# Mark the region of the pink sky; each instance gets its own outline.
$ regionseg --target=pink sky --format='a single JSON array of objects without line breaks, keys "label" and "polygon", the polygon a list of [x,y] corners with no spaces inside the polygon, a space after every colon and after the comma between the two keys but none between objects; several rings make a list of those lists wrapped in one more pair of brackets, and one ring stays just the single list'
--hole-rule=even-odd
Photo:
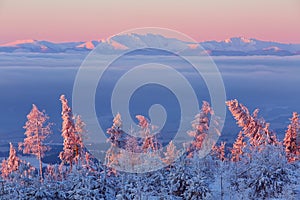
[{"label": "pink sky", "polygon": [[59,42],[64,41],[82,41],[105,38],[128,29],[153,26],[174,29],[190,36],[198,41],[211,40],[221,40],[235,36],[242,36],[252,38],[290,43],[300,43],[300,0],[177,0],[87,0],[83,1],[67,0],[53,0],[49,1],[33,0],[19,1],[21,0],[0,0],[0,44],[20,39],[28,39],[47,40]]}]

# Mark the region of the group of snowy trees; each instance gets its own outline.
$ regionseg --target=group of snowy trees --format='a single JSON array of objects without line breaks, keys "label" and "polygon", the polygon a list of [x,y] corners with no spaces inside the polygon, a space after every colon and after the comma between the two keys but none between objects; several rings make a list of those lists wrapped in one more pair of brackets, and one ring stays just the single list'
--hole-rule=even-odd
[{"label": "group of snowy trees", "polygon": [[83,136],[85,132],[85,125],[79,116],[73,116],[71,109],[66,98],[63,94],[60,99],[62,106],[62,125],[63,149],[58,156],[61,160],[61,165],[49,165],[43,169],[42,159],[49,148],[44,141],[51,132],[51,123],[47,122],[48,118],[44,111],[42,112],[34,105],[27,117],[28,120],[25,125],[25,138],[18,148],[26,154],[33,154],[39,162],[39,170],[34,169],[30,164],[18,158],[17,153],[12,144],[10,144],[9,158],[3,160],[1,166],[1,175],[5,183],[2,192],[2,197],[53,199],[146,199],[150,198],[165,199],[258,199],[274,198],[294,199],[296,195],[294,187],[299,186],[300,136],[300,128],[299,115],[294,112],[282,142],[278,140],[275,133],[270,128],[270,124],[258,116],[258,108],[251,114],[247,108],[236,100],[225,102],[241,130],[232,146],[228,147],[225,142],[215,144],[213,134],[221,135],[218,126],[218,119],[208,102],[203,102],[202,108],[191,123],[191,130],[186,133],[193,139],[190,143],[185,143],[183,147],[176,146],[175,141],[170,141],[165,150],[156,136],[157,127],[151,124],[149,120],[140,115],[136,116],[139,123],[138,130],[122,130],[122,122],[121,115],[117,114],[113,120],[113,125],[107,129],[109,148],[106,153],[105,163],[98,163],[86,150],[83,143]]},{"label": "group of snowy trees", "polygon": [[[27,117],[27,121],[24,127],[25,131],[25,135],[24,142],[19,142],[19,150],[22,150],[24,154],[30,154],[35,155],[39,162],[39,171],[38,171],[41,183],[43,180],[43,174],[42,159],[46,151],[50,150],[50,147],[45,144],[45,140],[51,133],[51,123],[47,122],[49,118],[44,111],[40,111],[36,105],[33,105],[31,110]],[[63,151],[58,155],[61,160],[61,169],[64,164],[68,164],[71,172],[73,164],[78,162],[80,158],[83,159],[84,153],[84,149],[82,136],[84,132],[84,128],[85,124],[81,120],[80,116],[73,117],[71,109],[68,105],[68,101],[66,100],[63,94],[60,99],[62,104],[62,136],[64,140],[63,147]],[[10,150],[8,159],[2,162],[1,174],[4,179],[8,178],[10,173],[17,171],[22,163],[25,163],[25,161],[21,161],[16,154],[16,151],[11,142],[10,144]],[[52,168],[48,165],[48,169]]]}]

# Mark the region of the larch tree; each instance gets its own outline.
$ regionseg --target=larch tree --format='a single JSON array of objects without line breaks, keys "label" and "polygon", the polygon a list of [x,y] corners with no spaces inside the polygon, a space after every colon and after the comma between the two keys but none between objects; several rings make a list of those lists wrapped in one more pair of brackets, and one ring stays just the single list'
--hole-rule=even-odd
[{"label": "larch tree", "polygon": [[9,156],[7,160],[5,159],[2,161],[1,166],[1,174],[3,178],[8,178],[9,175],[13,172],[18,170],[21,163],[21,161],[16,154],[16,151],[12,144],[13,143],[10,143],[10,147]]},{"label": "larch tree", "polygon": [[24,151],[23,152],[23,153],[28,154],[32,154],[36,156],[39,162],[39,169],[40,181],[43,181],[42,166],[42,159],[46,151],[50,148],[44,144],[44,140],[51,134],[50,123],[46,123],[49,118],[45,113],[44,111],[39,111],[36,105],[33,105],[31,112],[26,116],[28,120],[24,126],[26,139],[25,137],[24,142],[19,144],[19,149]]},{"label": "larch tree", "polygon": [[297,137],[299,137],[300,131],[300,127],[299,116],[297,112],[294,112],[293,115],[294,116],[290,119],[291,121],[287,128],[283,143],[285,147],[286,155],[289,162],[294,162],[292,161],[300,160],[300,141],[297,141]]},{"label": "larch tree", "polygon": [[62,104],[62,113],[61,111],[63,123],[62,124],[62,136],[64,140],[63,143],[63,150],[59,155],[60,160],[61,158],[62,164],[66,163],[70,165],[70,171],[72,170],[73,164],[78,162],[79,158],[80,158],[84,155],[82,155],[83,151],[83,143],[82,134],[84,131],[84,124],[79,116],[75,117],[73,117],[72,111],[68,104],[68,100],[66,99],[64,95],[61,95],[60,100]]}]

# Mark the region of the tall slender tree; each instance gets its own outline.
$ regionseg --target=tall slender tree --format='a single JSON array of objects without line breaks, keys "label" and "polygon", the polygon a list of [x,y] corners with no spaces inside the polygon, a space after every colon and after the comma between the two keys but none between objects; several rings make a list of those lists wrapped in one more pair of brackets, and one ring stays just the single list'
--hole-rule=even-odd
[{"label": "tall slender tree", "polygon": [[300,141],[297,142],[297,137],[299,137],[300,133],[300,127],[299,116],[297,112],[295,112],[294,111],[293,116],[290,120],[291,120],[290,124],[288,126],[288,130],[287,128],[286,132],[283,144],[284,144],[287,158],[289,162],[294,162],[292,161],[300,160]]},{"label": "tall slender tree", "polygon": [[202,149],[203,145],[203,143],[208,134],[210,123],[211,116],[215,114],[213,110],[210,106],[208,102],[204,101],[203,102],[202,107],[200,111],[195,117],[193,121],[191,122],[192,126],[192,130],[188,131],[188,135],[192,137],[193,137],[193,141],[191,143],[188,147],[187,151],[188,153],[188,157],[192,157],[193,156],[195,151]]},{"label": "tall slender tree", "polygon": [[62,104],[62,121],[63,119],[62,126],[62,136],[64,140],[63,143],[63,150],[59,155],[60,160],[61,158],[62,164],[66,163],[70,165],[70,171],[72,170],[73,164],[78,162],[79,158],[83,157],[83,143],[82,134],[84,130],[84,124],[81,119],[80,117],[73,117],[72,111],[68,104],[68,100],[65,97],[65,95],[61,95],[60,100]]},{"label": "tall slender tree", "polygon": [[[122,136],[123,131],[122,130],[122,121],[121,116],[118,112],[117,114],[113,120],[113,125],[109,128],[107,130],[107,134],[109,134],[109,138],[107,140],[110,144],[110,148],[106,151],[105,160],[105,166],[109,167],[107,174],[109,175],[112,174],[116,174],[116,170],[115,167],[119,164],[120,152],[119,148],[118,148],[120,144],[120,140]],[[106,176],[106,171],[105,174]]]},{"label": "tall slender tree", "polygon": [[24,126],[26,138],[25,137],[24,142],[19,144],[19,147],[21,151],[23,148],[23,153],[28,154],[32,154],[36,156],[39,162],[39,169],[40,181],[43,181],[42,168],[42,159],[45,153],[51,147],[49,147],[44,144],[44,140],[51,134],[50,126],[52,125],[49,123],[47,123],[48,117],[45,113],[44,111],[39,111],[36,105],[33,105],[31,112],[26,116],[28,120]]}]

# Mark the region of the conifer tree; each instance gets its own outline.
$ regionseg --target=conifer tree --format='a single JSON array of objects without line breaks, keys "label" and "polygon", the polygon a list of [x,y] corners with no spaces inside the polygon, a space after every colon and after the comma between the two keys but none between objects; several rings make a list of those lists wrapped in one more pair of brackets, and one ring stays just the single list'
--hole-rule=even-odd
[{"label": "conifer tree", "polygon": [[150,124],[148,120],[143,116],[141,115],[137,115],[136,118],[138,119],[139,123],[140,130],[140,134],[144,139],[143,138],[142,150],[145,152],[151,151],[153,152],[157,151],[160,147],[160,145],[157,139],[153,133],[157,127]]},{"label": "conifer tree", "polygon": [[165,157],[162,161],[168,165],[172,165],[173,163],[176,159],[179,153],[179,152],[176,148],[176,147],[173,142],[172,140],[171,140],[168,145],[167,147],[167,151],[164,153]]},{"label": "conifer tree", "polygon": [[239,158],[243,155],[244,151],[243,150],[246,146],[246,141],[245,143],[243,133],[244,132],[240,131],[236,140],[233,145],[233,146],[231,150],[231,161],[236,162],[241,160],[241,158]]},{"label": "conifer tree", "polygon": [[250,113],[248,109],[242,104],[241,104],[235,99],[236,100],[227,101],[226,103],[229,109],[233,116],[237,121],[238,126],[242,128],[244,134],[247,136],[252,147],[261,148],[268,144],[275,145],[279,144],[276,137],[275,133],[271,131],[269,127],[269,123],[265,123],[264,119],[260,118],[258,118],[258,114],[259,110],[257,109],[254,111],[252,115]]},{"label": "conifer tree", "polygon": [[117,113],[113,120],[113,126],[107,129],[107,134],[109,134],[108,142],[112,143],[113,145],[118,146],[120,145],[120,140],[123,132],[122,129],[122,122],[121,115],[118,113]]},{"label": "conifer tree", "polygon": [[297,142],[297,137],[299,137],[300,133],[300,127],[299,116],[297,112],[295,112],[294,111],[293,116],[290,120],[291,120],[290,124],[288,126],[288,130],[287,128],[286,132],[283,144],[284,144],[287,158],[289,162],[294,162],[292,161],[300,160],[300,141]]},{"label": "conifer tree", "polygon": [[74,117],[73,116],[71,109],[68,104],[68,102],[64,95],[61,95],[60,100],[62,104],[62,121],[63,119],[62,126],[62,136],[64,140],[63,143],[63,150],[59,155],[60,160],[61,158],[62,164],[66,163],[70,165],[70,171],[72,170],[73,164],[78,162],[79,158],[82,158],[83,154],[83,147],[84,149],[82,134],[84,131],[84,124],[81,119],[80,116]]},{"label": "conifer tree", "polygon": [[38,110],[37,106],[33,105],[33,107],[31,111],[27,116],[28,121],[26,123],[24,127],[25,131],[26,139],[25,137],[24,142],[19,144],[19,149],[23,149],[23,153],[28,154],[32,154],[36,156],[39,162],[39,169],[40,181],[44,180],[43,179],[42,172],[42,159],[46,151],[50,148],[44,144],[44,140],[51,134],[50,125],[52,124],[48,123],[47,124],[48,117],[45,113]]},{"label": "conifer tree", "polygon": [[9,156],[7,160],[5,159],[2,161],[1,166],[1,176],[4,178],[8,178],[9,175],[13,172],[18,170],[21,163],[21,161],[16,154],[16,151],[11,142],[10,145]]},{"label": "conifer tree", "polygon": [[192,157],[195,151],[202,149],[203,145],[203,143],[208,134],[209,127],[210,123],[211,116],[214,115],[214,111],[213,110],[210,106],[208,102],[204,101],[203,102],[202,107],[200,111],[195,117],[195,118],[192,122],[192,130],[190,131],[188,131],[188,135],[194,138],[187,150],[188,154],[188,157]]},{"label": "conifer tree", "polygon": [[223,162],[224,161],[226,160],[225,153],[225,144],[226,144],[225,142],[221,142],[220,146],[214,145],[216,146],[213,146],[212,150],[212,154],[214,155]]},{"label": "conifer tree", "polygon": [[123,131],[122,130],[122,121],[121,116],[118,112],[117,114],[113,120],[113,125],[109,128],[107,130],[107,134],[109,134],[109,138],[107,140],[110,144],[110,148],[106,151],[105,160],[105,164],[108,168],[109,167],[108,175],[112,174],[116,174],[115,165],[116,167],[119,163],[120,153],[119,148],[118,148],[120,144],[120,140],[122,136]]}]

